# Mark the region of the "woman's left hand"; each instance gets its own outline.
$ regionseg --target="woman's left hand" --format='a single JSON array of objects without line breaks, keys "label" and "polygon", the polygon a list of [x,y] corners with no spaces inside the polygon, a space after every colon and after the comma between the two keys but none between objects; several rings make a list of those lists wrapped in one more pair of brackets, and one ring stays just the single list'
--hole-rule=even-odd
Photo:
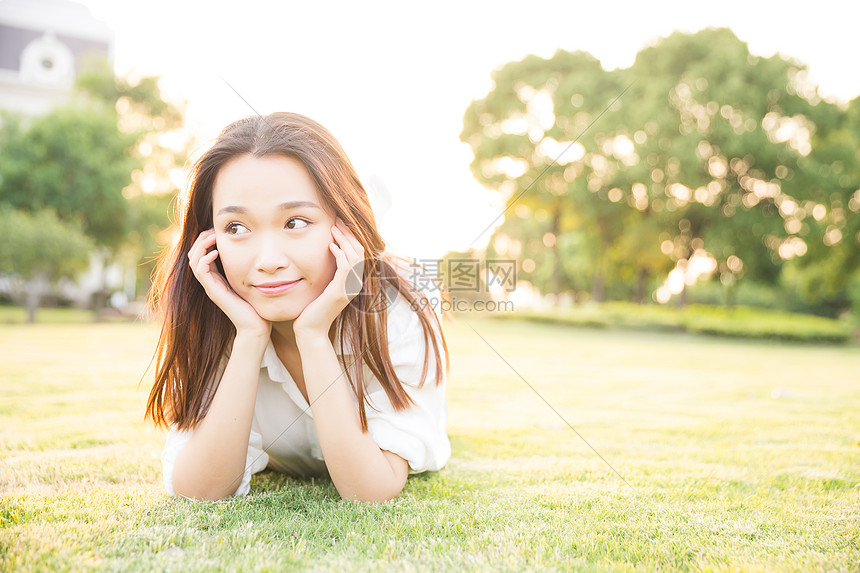
[{"label": "woman's left hand", "polygon": [[341,219],[337,218],[332,230],[333,242],[328,245],[336,260],[337,268],[332,280],[319,297],[310,303],[294,321],[293,328],[296,336],[328,336],[329,329],[337,317],[355,296],[359,294],[363,284],[364,248]]}]

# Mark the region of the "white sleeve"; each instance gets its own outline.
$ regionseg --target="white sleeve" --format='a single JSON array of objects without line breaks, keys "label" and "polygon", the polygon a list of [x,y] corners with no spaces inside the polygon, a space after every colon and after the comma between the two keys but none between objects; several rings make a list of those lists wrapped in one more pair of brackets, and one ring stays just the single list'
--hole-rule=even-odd
[{"label": "white sleeve", "polygon": [[[168,432],[165,442],[165,446],[161,456],[163,471],[163,480],[167,491],[171,496],[182,497],[175,493],[173,486],[173,475],[176,459],[193,434],[193,430],[183,431],[172,427]],[[242,496],[248,494],[250,490],[250,480],[252,475],[261,471],[268,465],[269,458],[262,445],[262,437],[258,432],[251,430],[249,438],[249,444],[246,456],[245,468],[242,480],[233,496]]]},{"label": "white sleeve", "polygon": [[414,404],[405,410],[395,411],[387,395],[371,371],[365,367],[364,373],[369,384],[367,388],[370,403],[366,408],[369,432],[380,449],[391,451],[409,462],[410,473],[439,470],[449,461],[451,449],[446,430],[447,407],[445,396],[446,381],[445,368],[445,350],[433,320],[430,321],[439,346],[443,379],[438,386],[435,380],[436,366],[435,356],[431,340],[427,350],[430,355],[427,375],[423,384],[419,389],[425,354],[423,329],[419,318],[402,297],[389,310],[389,352],[393,367]]}]

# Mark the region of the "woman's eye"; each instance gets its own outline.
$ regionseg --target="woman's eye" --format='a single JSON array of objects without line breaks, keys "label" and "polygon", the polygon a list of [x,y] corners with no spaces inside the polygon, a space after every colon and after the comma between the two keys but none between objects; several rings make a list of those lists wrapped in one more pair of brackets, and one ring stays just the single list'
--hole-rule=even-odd
[{"label": "woman's eye", "polygon": [[[292,230],[297,228],[300,229],[306,227],[309,223],[305,219],[297,218],[293,217],[288,220],[286,224],[287,228]],[[302,223],[303,226],[296,227],[295,224],[297,222]]]},{"label": "woman's eye", "polygon": [[249,230],[243,225],[238,223],[229,223],[225,228],[225,232],[228,234],[243,234]]}]

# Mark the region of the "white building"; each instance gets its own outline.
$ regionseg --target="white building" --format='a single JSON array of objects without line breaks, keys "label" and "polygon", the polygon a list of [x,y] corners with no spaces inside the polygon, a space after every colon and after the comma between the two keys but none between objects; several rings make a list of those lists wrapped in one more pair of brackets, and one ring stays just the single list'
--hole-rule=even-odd
[{"label": "white building", "polygon": [[[83,59],[93,53],[105,56],[109,62],[113,62],[115,40],[113,32],[106,24],[94,18],[86,6],[67,0],[0,0],[0,109],[32,116],[46,113],[56,106],[67,102],[71,96],[77,71]],[[89,272],[80,277],[77,284],[62,284],[62,295],[82,306],[88,305],[91,297],[101,286],[103,272],[109,289],[123,291],[114,301],[121,304],[124,299],[134,299],[134,269],[129,273],[118,267],[103,270],[101,261],[94,255]],[[9,290],[8,281],[0,280],[0,290]]]},{"label": "white building", "polygon": [[84,5],[65,0],[0,0],[0,108],[35,115],[44,113],[67,100],[73,86],[77,68],[82,58],[89,53],[101,54],[113,61],[114,37],[107,25],[95,19]]}]

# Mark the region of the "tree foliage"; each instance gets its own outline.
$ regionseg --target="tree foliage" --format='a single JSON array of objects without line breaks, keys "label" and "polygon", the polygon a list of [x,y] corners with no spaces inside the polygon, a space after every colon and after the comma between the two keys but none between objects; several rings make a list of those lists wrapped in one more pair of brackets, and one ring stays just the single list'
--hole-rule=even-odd
[{"label": "tree foliage", "polygon": [[117,77],[103,59],[89,60],[77,77],[76,94],[66,105],[54,109],[46,115],[31,118],[4,114],[0,128],[0,204],[36,214],[45,209],[51,209],[62,222],[79,226],[109,261],[125,260],[127,265],[150,259],[158,247],[154,236],[169,225],[167,206],[178,191],[177,182],[191,142],[181,131],[183,120],[182,107],[166,101],[160,90],[157,77],[129,78]]},{"label": "tree foliage", "polygon": [[17,209],[36,211],[47,208],[54,209],[62,220],[80,222],[85,233],[101,246],[110,248],[120,244],[128,230],[129,212],[128,204],[121,191],[130,182],[130,173],[140,164],[130,154],[137,137],[118,132],[116,115],[108,110],[86,107],[57,109],[46,115],[33,118],[26,127],[23,120],[4,122],[3,161],[0,165],[0,201]]},{"label": "tree foliage", "polygon": [[53,285],[65,278],[71,278],[88,267],[92,242],[78,225],[60,220],[52,210],[44,209],[31,214],[6,207],[0,207],[0,272],[23,283],[30,322],[33,322],[43,287]]},{"label": "tree foliage", "polygon": [[[858,261],[857,218],[848,216],[860,209],[858,141],[858,99],[847,110],[820,98],[803,65],[780,56],[757,58],[728,29],[706,29],[695,34],[675,33],[640,52],[631,68],[607,71],[588,53],[558,51],[550,60],[531,56],[505,65],[493,73],[494,88],[485,98],[473,101],[466,112],[461,139],[473,147],[473,176],[507,197],[506,219],[491,241],[487,256],[515,255],[523,259],[523,274],[544,292],[587,290],[600,300],[606,287],[617,297],[641,299],[672,271],[690,277],[694,266],[705,261],[727,286],[742,278],[769,285],[802,284],[809,295],[832,301],[844,298]],[[826,288],[811,277],[823,274],[829,278]]]}]

